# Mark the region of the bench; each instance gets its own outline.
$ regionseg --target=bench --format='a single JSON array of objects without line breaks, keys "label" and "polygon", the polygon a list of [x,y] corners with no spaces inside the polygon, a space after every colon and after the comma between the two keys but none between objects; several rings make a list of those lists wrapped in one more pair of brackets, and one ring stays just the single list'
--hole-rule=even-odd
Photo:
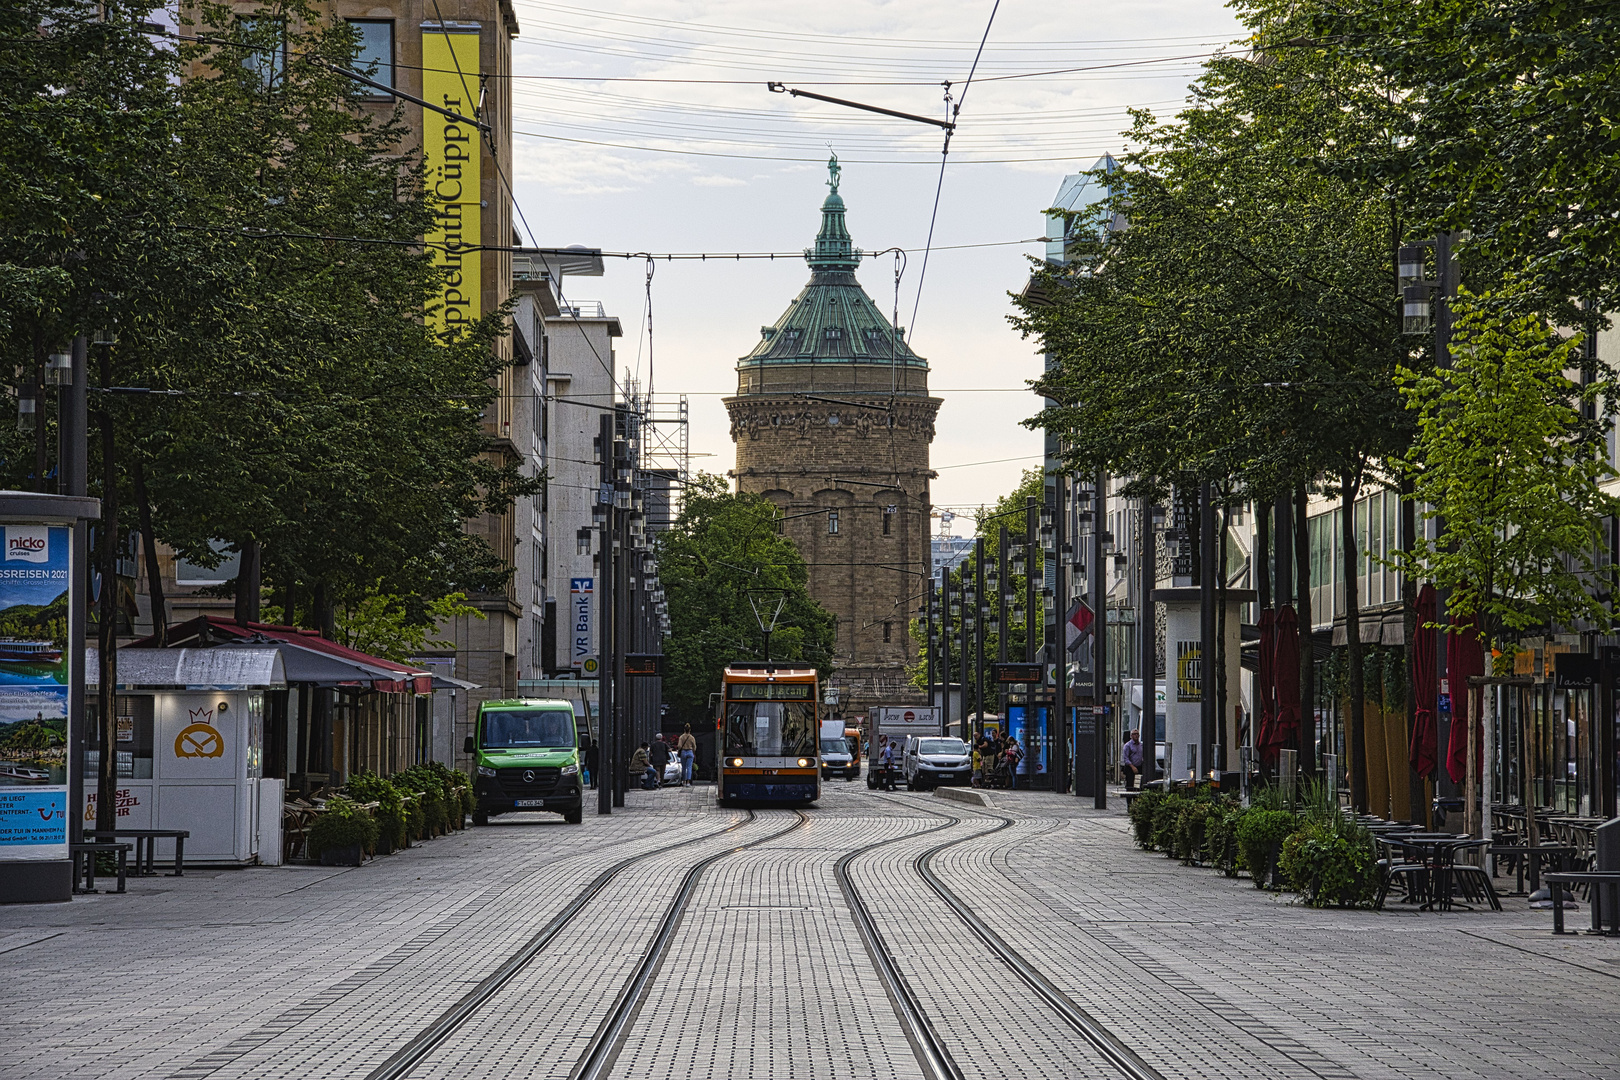
[{"label": "bench", "polygon": [[118,829],[109,831],[87,830],[85,835],[100,840],[107,838],[129,838],[135,840],[133,872],[135,876],[157,876],[155,865],[155,846],[158,839],[173,839],[175,846],[171,871],[167,876],[183,876],[184,857],[183,852],[185,840],[189,837],[189,830],[129,829]]},{"label": "bench", "polygon": [[97,893],[95,884],[97,857],[102,854],[117,854],[117,893],[126,893],[127,858],[132,845],[112,842],[81,842],[71,844],[70,848],[73,865],[73,892],[80,894]]},{"label": "bench", "polygon": [[[1564,871],[1545,874],[1543,879],[1550,887],[1554,916],[1554,934],[1579,934],[1565,929],[1563,913],[1563,890],[1557,886],[1582,884],[1587,885],[1591,910],[1591,933],[1604,936],[1620,937],[1620,871]],[[1608,928],[1603,927],[1605,909],[1607,913]]]}]

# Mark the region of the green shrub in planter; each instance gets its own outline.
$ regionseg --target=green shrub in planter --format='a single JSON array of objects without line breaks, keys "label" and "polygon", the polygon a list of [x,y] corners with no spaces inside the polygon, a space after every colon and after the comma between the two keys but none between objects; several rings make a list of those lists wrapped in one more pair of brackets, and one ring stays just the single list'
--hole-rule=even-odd
[{"label": "green shrub in planter", "polygon": [[358,865],[360,852],[372,849],[376,845],[378,826],[370,813],[351,800],[342,796],[335,796],[326,802],[324,812],[317,817],[311,826],[307,841],[310,858],[320,860],[324,854],[355,850],[353,864]]},{"label": "green shrub in planter", "polygon": [[1174,857],[1177,853],[1175,833],[1175,825],[1181,810],[1188,800],[1186,796],[1178,792],[1169,792],[1154,809],[1150,836],[1153,848],[1163,851],[1170,857]]},{"label": "green shrub in planter", "polygon": [[1301,820],[1292,811],[1251,808],[1244,816],[1236,831],[1236,837],[1244,861],[1251,873],[1257,888],[1267,888],[1267,878],[1285,840],[1301,827]]},{"label": "green shrub in planter", "polygon": [[1229,877],[1236,876],[1240,856],[1236,836],[1238,827],[1246,812],[1236,800],[1228,798],[1216,804],[1204,825],[1203,857],[1205,864],[1221,869]]},{"label": "green shrub in planter", "polygon": [[463,828],[466,816],[476,808],[470,781],[465,774],[452,770],[437,761],[424,766],[435,775],[443,786],[448,825],[456,829]]},{"label": "green shrub in planter", "polygon": [[1136,796],[1129,806],[1129,815],[1136,844],[1146,850],[1153,850],[1153,834],[1154,816],[1158,806],[1164,801],[1165,795],[1161,791],[1149,789]]},{"label": "green shrub in planter", "polygon": [[1206,825],[1211,815],[1217,808],[1213,802],[1204,798],[1194,798],[1186,801],[1177,815],[1174,830],[1176,848],[1184,864],[1191,864],[1203,853]]},{"label": "green shrub in planter", "polygon": [[431,770],[423,766],[413,766],[394,777],[396,783],[400,783],[418,794],[417,804],[421,810],[422,822],[419,838],[427,839],[445,832],[448,825],[448,816],[445,801],[445,787],[437,775]]},{"label": "green shrub in planter", "polygon": [[1323,907],[1333,904],[1348,907],[1370,905],[1374,898],[1377,884],[1376,860],[1370,836],[1363,839],[1350,830],[1326,821],[1316,821],[1306,825],[1288,838],[1282,848],[1279,869],[1291,888],[1301,893],[1311,906]]},{"label": "green shrub in planter", "polygon": [[346,786],[349,795],[358,803],[378,802],[374,816],[378,827],[376,851],[385,854],[409,846],[406,816],[399,789],[387,779],[364,771],[351,775]]}]

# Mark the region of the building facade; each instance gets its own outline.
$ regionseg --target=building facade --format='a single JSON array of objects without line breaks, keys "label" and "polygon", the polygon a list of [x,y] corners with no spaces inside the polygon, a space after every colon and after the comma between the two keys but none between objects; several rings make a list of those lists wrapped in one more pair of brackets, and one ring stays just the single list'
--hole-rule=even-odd
[{"label": "building facade", "polygon": [[735,477],[739,490],[763,495],[784,511],[784,529],[808,563],[810,593],[837,619],[834,683],[846,708],[922,699],[907,679],[907,666],[916,662],[907,624],[921,607],[931,568],[929,537],[929,449],[941,400],[928,395],[928,367],[859,285],[855,274],[863,255],[852,244],[839,191],[840,169],[834,156],[816,244],[805,252],[812,279],[739,363],[737,395],[725,399],[736,449]]}]

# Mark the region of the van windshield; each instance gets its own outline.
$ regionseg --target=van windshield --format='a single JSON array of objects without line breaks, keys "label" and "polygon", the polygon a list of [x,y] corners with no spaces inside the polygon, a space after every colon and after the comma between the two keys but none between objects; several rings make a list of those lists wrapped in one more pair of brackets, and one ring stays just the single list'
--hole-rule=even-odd
[{"label": "van windshield", "polygon": [[960,739],[950,738],[925,738],[920,741],[918,752],[922,754],[941,755],[966,755],[967,751],[965,744]]},{"label": "van windshield", "polygon": [[483,747],[492,749],[543,748],[570,749],[576,745],[572,712],[556,709],[530,709],[507,711],[490,711],[483,714]]},{"label": "van windshield", "polygon": [[831,754],[848,755],[850,751],[846,738],[828,738],[821,740],[821,751],[823,755]]}]

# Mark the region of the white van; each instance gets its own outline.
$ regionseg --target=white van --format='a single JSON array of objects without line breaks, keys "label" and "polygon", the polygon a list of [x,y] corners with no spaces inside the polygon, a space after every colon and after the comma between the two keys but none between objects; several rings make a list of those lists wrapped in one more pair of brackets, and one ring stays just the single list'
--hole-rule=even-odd
[{"label": "white van", "polygon": [[911,736],[907,741],[903,757],[902,770],[908,790],[926,790],[942,784],[968,784],[971,779],[971,758],[968,746],[960,738],[940,736]]}]

